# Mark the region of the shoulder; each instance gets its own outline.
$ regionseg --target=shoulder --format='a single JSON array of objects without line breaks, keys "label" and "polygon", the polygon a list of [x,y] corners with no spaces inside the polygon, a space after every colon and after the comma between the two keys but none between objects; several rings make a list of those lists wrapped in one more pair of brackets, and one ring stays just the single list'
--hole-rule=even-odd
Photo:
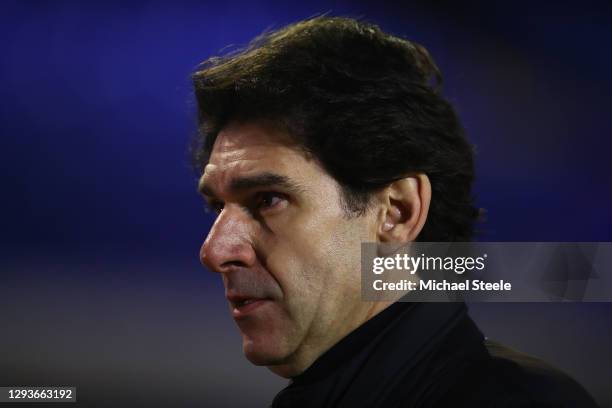
[{"label": "shoulder", "polygon": [[479,388],[475,399],[479,400],[478,406],[505,407],[560,407],[575,407],[586,408],[597,407],[596,403],[580,384],[560,370],[537,358],[510,348],[494,341],[485,340],[484,344],[489,358],[482,360],[472,368],[475,374],[473,378],[478,380],[480,384],[473,384]]}]

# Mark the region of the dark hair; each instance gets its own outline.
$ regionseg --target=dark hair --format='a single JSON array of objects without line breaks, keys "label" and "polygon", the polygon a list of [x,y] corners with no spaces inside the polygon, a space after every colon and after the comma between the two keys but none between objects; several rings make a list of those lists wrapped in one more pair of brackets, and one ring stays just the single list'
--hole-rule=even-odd
[{"label": "dark hair", "polygon": [[299,146],[314,156],[340,185],[347,214],[362,215],[367,210],[371,195],[394,181],[416,173],[427,173],[432,185],[432,199],[427,221],[417,240],[422,241],[470,241],[478,211],[473,206],[471,188],[474,175],[473,153],[453,108],[437,91],[442,81],[440,72],[425,48],[417,44],[385,33],[377,26],[348,18],[332,17],[316,17],[259,36],[244,49],[223,56],[209,58],[193,76],[201,137],[194,154],[201,171],[207,162],[218,132],[231,120],[271,120],[284,127]]}]

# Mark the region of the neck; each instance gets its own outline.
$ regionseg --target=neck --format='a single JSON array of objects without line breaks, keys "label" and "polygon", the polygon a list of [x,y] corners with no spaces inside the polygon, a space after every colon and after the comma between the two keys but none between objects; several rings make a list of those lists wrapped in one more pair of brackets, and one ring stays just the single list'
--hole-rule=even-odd
[{"label": "neck", "polygon": [[297,348],[295,352],[282,362],[278,364],[267,366],[274,373],[285,378],[292,378],[301,374],[307,369],[321,356],[346,336],[363,324],[374,317],[394,303],[393,301],[382,301],[378,302],[363,302],[365,307],[362,312],[358,314],[352,319],[347,319],[347,323],[341,330],[337,331],[330,336],[328,331],[324,331],[325,335],[317,336],[309,336],[309,340],[305,341]]}]

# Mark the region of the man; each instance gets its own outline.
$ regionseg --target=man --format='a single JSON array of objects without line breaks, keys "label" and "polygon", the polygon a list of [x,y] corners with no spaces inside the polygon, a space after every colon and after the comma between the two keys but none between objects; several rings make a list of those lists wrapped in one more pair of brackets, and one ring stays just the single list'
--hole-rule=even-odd
[{"label": "man", "polygon": [[539,361],[484,340],[460,303],[364,302],[360,295],[360,246],[361,242],[404,243],[415,241],[470,241],[478,213],[472,203],[473,156],[452,106],[435,90],[442,77],[424,47],[384,33],[376,26],[344,18],[318,17],[260,36],[241,52],[209,59],[194,76],[202,138],[196,156],[202,172],[199,189],[218,216],[201,249],[201,261],[223,279],[231,313],[242,334],[244,355],[252,362],[292,381],[274,400],[273,407],[318,407],[571,406],[590,407],[596,405],[577,383]]}]

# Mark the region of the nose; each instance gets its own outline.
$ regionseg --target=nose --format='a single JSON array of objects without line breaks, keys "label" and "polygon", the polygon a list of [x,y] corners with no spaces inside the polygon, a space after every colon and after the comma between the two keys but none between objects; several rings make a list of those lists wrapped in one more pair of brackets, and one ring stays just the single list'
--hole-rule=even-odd
[{"label": "nose", "polygon": [[202,264],[212,271],[222,273],[227,272],[236,267],[249,267],[254,264],[256,257],[255,251],[252,245],[252,229],[250,217],[240,208],[235,207],[227,203],[226,205],[215,221],[211,229],[200,250],[200,260]]}]

